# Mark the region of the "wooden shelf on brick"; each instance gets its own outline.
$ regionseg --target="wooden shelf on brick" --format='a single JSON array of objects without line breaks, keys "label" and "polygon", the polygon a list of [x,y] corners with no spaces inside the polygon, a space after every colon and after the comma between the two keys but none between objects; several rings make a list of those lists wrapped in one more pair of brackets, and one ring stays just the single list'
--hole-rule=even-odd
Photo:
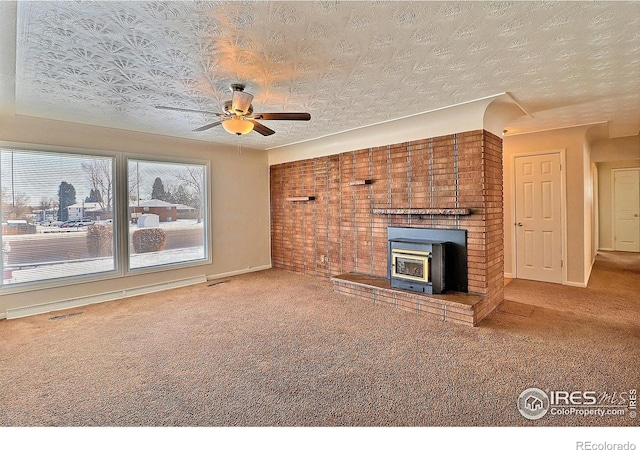
[{"label": "wooden shelf on brick", "polygon": [[371,179],[365,179],[361,180],[358,180],[350,182],[349,181],[349,186],[355,186],[368,185],[372,184],[373,180]]},{"label": "wooden shelf on brick", "polygon": [[470,215],[472,211],[468,208],[374,208],[372,211],[373,214],[392,215],[452,215],[456,216],[463,215]]},{"label": "wooden shelf on brick", "polygon": [[294,197],[287,197],[286,200],[292,202],[302,202],[311,201],[315,200],[315,196],[298,196]]}]

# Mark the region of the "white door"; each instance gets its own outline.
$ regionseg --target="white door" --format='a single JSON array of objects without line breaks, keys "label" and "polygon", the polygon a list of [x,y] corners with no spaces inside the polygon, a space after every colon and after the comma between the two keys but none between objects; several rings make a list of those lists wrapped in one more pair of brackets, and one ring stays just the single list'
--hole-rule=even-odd
[{"label": "white door", "polygon": [[618,251],[625,251],[640,252],[640,169],[629,169],[625,170],[613,170],[614,180],[614,248]]},{"label": "white door", "polygon": [[563,252],[561,163],[559,152],[541,155],[516,157],[515,162],[516,201],[515,210],[516,262],[516,278],[556,283],[562,283],[562,256]]}]

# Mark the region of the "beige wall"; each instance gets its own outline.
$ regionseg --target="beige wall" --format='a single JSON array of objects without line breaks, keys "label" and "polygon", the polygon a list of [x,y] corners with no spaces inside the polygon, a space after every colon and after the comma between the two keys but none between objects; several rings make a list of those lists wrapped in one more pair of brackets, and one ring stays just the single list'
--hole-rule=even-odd
[{"label": "beige wall", "polygon": [[640,159],[633,159],[633,160],[602,162],[597,163],[598,173],[599,222],[599,249],[604,250],[611,250],[614,248],[613,235],[613,197],[612,182],[613,178],[612,173],[613,169],[631,168],[640,167]]},{"label": "beige wall", "polygon": [[566,252],[565,256],[566,282],[571,285],[584,286],[588,277],[588,268],[591,264],[591,207],[592,197],[588,194],[590,174],[589,146],[585,142],[587,127],[572,128],[504,137],[504,200],[505,272],[507,276],[515,276],[515,258],[513,225],[514,221],[513,165],[515,155],[532,154],[564,150],[566,157],[563,167],[563,174],[566,180],[566,192],[567,204],[565,209],[566,223]]},{"label": "beige wall", "polygon": [[212,277],[219,275],[253,270],[270,267],[269,230],[269,209],[268,164],[266,152],[246,149],[239,156],[236,148],[217,146],[201,141],[162,137],[150,134],[122,131],[94,126],[74,125],[64,122],[18,116],[4,116],[0,122],[0,141],[14,143],[17,147],[22,143],[41,145],[152,155],[160,157],[179,157],[209,161],[211,174],[210,202],[211,206],[211,223],[212,263],[201,266],[119,278],[116,284],[113,280],[99,281],[0,296],[0,315],[8,308],[37,304],[114,291],[114,283],[118,290],[128,289],[201,275]]},{"label": "beige wall", "polygon": [[607,139],[602,139],[594,141],[592,145],[591,160],[595,162],[628,161],[629,160],[640,159],[640,135],[626,137]]},{"label": "beige wall", "polygon": [[583,262],[584,284],[586,285],[588,281],[594,261],[595,256],[594,247],[594,236],[593,219],[595,214],[594,199],[594,191],[593,176],[590,157],[591,149],[591,145],[588,139],[588,132],[583,145],[583,175],[584,183],[583,187],[584,191],[583,204],[584,210],[583,221],[584,230],[583,239],[584,257]]},{"label": "beige wall", "polygon": [[597,220],[598,234],[598,249],[607,250],[613,249],[613,236],[612,173],[613,169],[623,168],[640,167],[640,135],[626,137],[597,140],[593,142],[591,152],[591,161],[596,163],[598,181],[596,187],[598,202]]},{"label": "beige wall", "polygon": [[591,253],[594,263],[599,247],[599,197],[598,186],[599,182],[597,164],[593,162],[590,163],[591,169],[592,190],[593,200],[593,212],[591,220],[592,232]]}]

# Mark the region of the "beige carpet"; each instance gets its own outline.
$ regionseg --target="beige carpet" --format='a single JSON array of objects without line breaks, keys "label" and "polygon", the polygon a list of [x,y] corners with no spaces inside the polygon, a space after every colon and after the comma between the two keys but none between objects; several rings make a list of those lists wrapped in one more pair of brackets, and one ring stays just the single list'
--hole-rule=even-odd
[{"label": "beige carpet", "polygon": [[275,270],[234,277],[221,284],[207,283],[177,290],[0,323],[0,426],[507,426],[638,426],[638,418],[550,416],[532,422],[522,417],[515,406],[518,395],[526,388],[619,392],[640,387],[638,364],[640,357],[640,258],[608,254],[599,257],[588,289],[514,280],[504,289],[507,302],[478,327],[473,328],[432,320],[419,315],[334,294],[328,281]]}]

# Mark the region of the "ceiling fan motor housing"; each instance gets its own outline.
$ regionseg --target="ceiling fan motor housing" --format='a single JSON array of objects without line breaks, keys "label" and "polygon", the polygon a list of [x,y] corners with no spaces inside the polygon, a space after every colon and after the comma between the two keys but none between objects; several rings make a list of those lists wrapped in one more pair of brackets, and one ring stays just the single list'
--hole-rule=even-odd
[{"label": "ceiling fan motor housing", "polygon": [[[236,114],[236,111],[234,111],[233,106],[233,102],[230,100],[224,102],[224,106],[223,109],[226,114]],[[249,108],[247,112],[242,114],[243,115],[251,115],[253,112],[253,106],[249,104]]]}]

